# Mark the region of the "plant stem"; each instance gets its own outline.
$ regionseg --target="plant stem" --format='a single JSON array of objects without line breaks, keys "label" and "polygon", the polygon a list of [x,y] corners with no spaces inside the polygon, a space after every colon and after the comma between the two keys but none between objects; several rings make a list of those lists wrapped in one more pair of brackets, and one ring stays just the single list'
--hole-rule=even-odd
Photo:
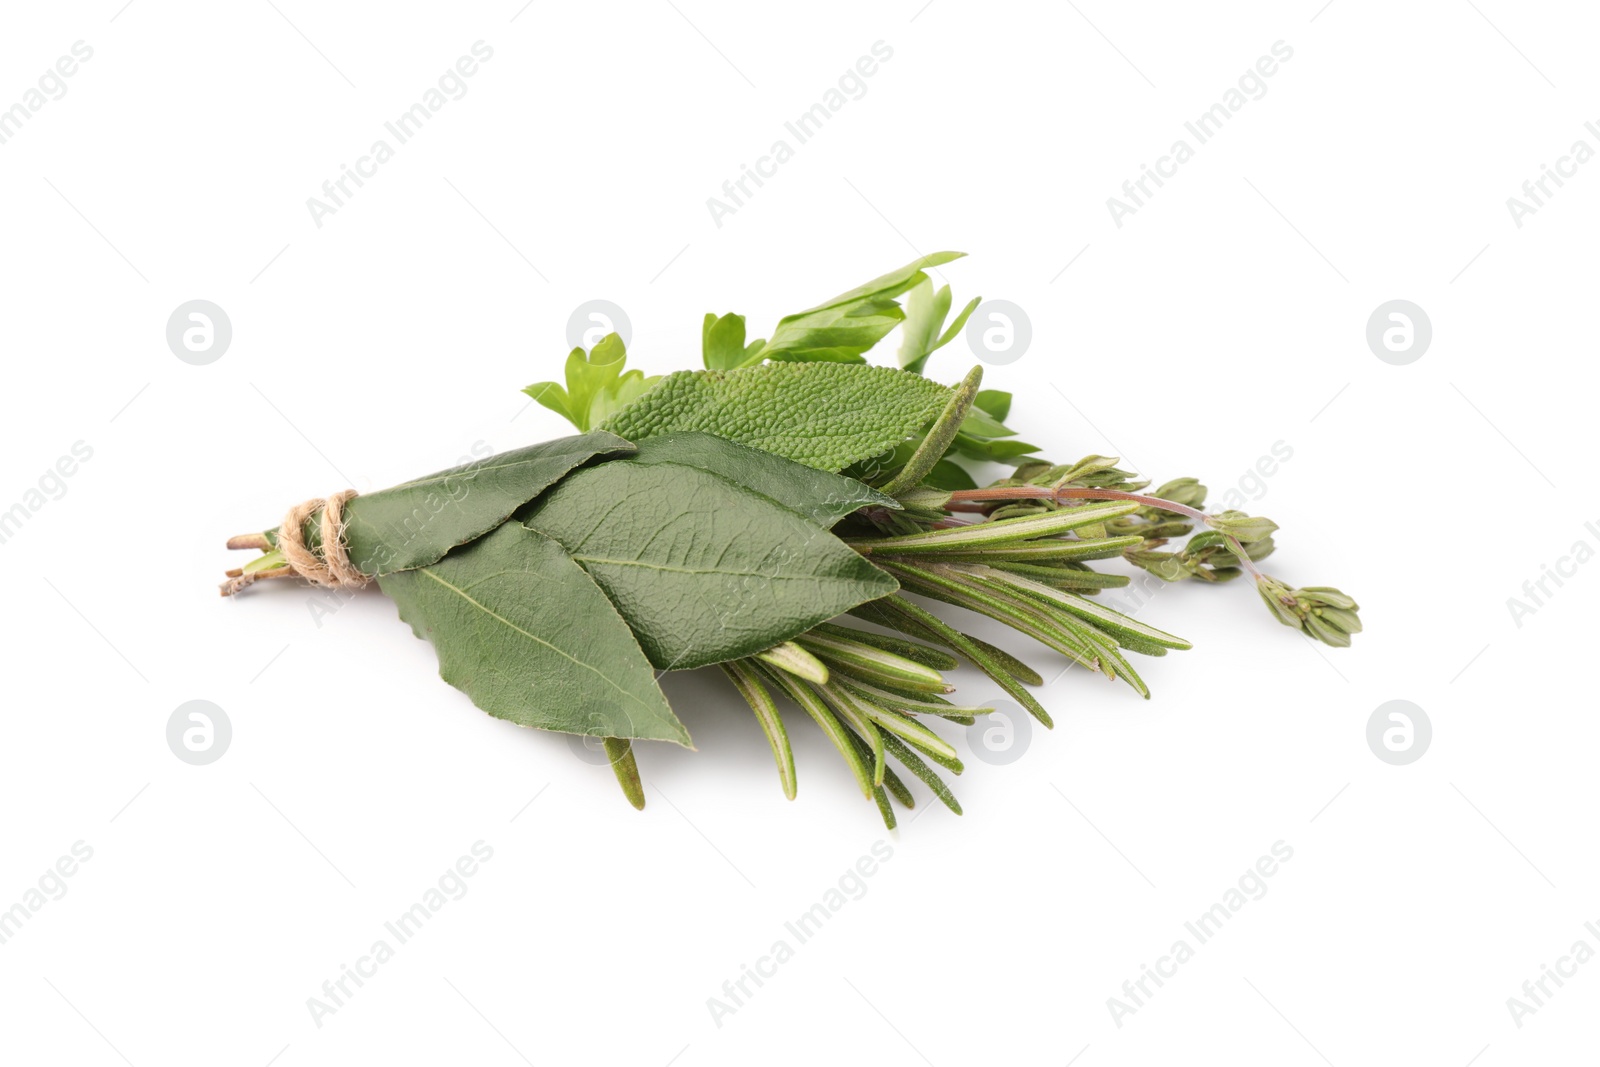
[{"label": "plant stem", "polygon": [[[1026,486],[1005,486],[980,489],[955,491],[950,494],[951,503],[975,504],[1023,499],[1041,499],[1059,502],[1068,499],[1086,499],[1132,501],[1141,505],[1167,511],[1209,524],[1210,517],[1202,511],[1176,502],[1142,494],[1116,490],[1069,486],[1056,489]],[[958,510],[970,510],[964,507]]]},{"label": "plant stem", "polygon": [[[951,511],[983,510],[984,504],[1011,500],[1040,499],[1059,503],[1068,499],[1133,501],[1141,505],[1177,514],[1215,528],[1211,515],[1187,505],[1157,497],[1117,490],[1067,486],[1054,489],[1025,486],[1004,486],[951,492],[947,509]],[[1233,534],[1223,531],[1223,535],[1244,569],[1259,581],[1266,576],[1249,557],[1241,542]]]}]

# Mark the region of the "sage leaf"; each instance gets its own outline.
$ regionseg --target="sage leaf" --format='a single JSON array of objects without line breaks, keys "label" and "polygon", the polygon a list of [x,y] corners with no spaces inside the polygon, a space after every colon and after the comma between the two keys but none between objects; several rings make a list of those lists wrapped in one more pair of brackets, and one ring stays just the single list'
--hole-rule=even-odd
[{"label": "sage leaf", "polygon": [[862,507],[871,506],[900,510],[900,502],[854,479],[816,469],[776,455],[709,434],[689,432],[645,438],[626,462],[643,464],[676,463],[706,470],[769,498],[822,527],[830,528],[845,516]]},{"label": "sage leaf", "polygon": [[891,496],[916,487],[941,459],[958,434],[960,425],[970,409],[982,379],[982,367],[973,368],[951,394],[943,410],[934,422],[932,428],[907,461],[905,465],[883,489]]},{"label": "sage leaf", "polygon": [[609,463],[571,475],[522,516],[527,525],[557,540],[605,591],[634,632],[651,663],[664,670],[697,667],[759,653],[857,605],[893,592],[898,584],[832,535],[768,498],[704,470],[673,463]]},{"label": "sage leaf", "polygon": [[553,540],[516,522],[509,522],[430,566],[380,577],[381,589],[398,604],[400,618],[436,647],[441,677],[489,714],[523,726],[607,738],[668,740],[692,748],[687,730],[672,711],[630,629],[594,580]]},{"label": "sage leaf", "polygon": [[606,420],[602,428],[635,442],[670,432],[699,431],[730,439],[821,470],[838,471],[853,462],[881,454],[925,428],[944,407],[952,390],[928,379],[891,368],[823,363],[775,363],[729,371],[683,371],[667,376],[643,396]]}]

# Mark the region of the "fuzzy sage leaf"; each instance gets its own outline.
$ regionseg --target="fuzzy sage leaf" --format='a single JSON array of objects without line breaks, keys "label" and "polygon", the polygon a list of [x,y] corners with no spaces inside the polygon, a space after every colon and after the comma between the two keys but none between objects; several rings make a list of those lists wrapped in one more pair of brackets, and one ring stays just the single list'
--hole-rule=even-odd
[{"label": "fuzzy sage leaf", "polygon": [[942,458],[954,440],[976,397],[982,378],[982,367],[974,367],[952,393],[945,407],[923,440],[900,471],[882,488],[885,493],[892,496],[916,488]]},{"label": "fuzzy sage leaf", "polygon": [[822,470],[837,471],[856,461],[877,455],[921,431],[945,405],[951,390],[927,379],[890,368],[823,363],[774,363],[727,372],[685,371],[666,376],[656,387],[606,421],[603,428],[635,442],[674,431],[700,431],[724,437]]}]

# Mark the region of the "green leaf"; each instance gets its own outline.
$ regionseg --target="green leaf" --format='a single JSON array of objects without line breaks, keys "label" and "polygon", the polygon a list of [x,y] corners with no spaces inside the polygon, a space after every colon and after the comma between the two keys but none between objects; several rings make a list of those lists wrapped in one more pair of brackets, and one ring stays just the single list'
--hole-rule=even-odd
[{"label": "green leaf", "polygon": [[[909,790],[892,768],[886,768],[884,779],[884,790],[907,809],[912,809],[915,805],[915,800]],[[894,829],[895,824],[892,811],[885,820],[889,829]],[[857,739],[858,749],[866,744]],[[880,806],[882,812],[885,806]]]},{"label": "green leaf", "polygon": [[[975,408],[989,416],[998,423],[1002,423],[1009,413],[1012,401],[1012,394],[1006,391],[996,390],[981,390],[975,400]],[[990,436],[999,436],[992,433]]]},{"label": "green leaf", "polygon": [[971,299],[951,322],[942,335],[938,338],[933,347],[936,350],[948,344],[962,329],[970,317],[980,304],[982,296]]},{"label": "green leaf", "polygon": [[800,464],[780,456],[706,433],[684,432],[645,438],[627,461],[643,464],[676,463],[705,470],[766,496],[824,528],[830,528],[842,518],[862,507],[872,506],[899,510],[900,502],[856,480]]},{"label": "green leaf", "polygon": [[857,704],[847,692],[835,686],[827,685],[815,688],[818,693],[857,737],[868,744],[867,751],[861,753],[863,760],[871,759],[870,779],[875,789],[882,787],[886,770],[882,735],[867,717],[862,706]]},{"label": "green leaf", "polygon": [[1139,535],[1133,534],[1116,537],[1088,539],[1043,538],[1038,540],[1007,542],[971,550],[940,551],[938,558],[943,561],[984,562],[1051,563],[1069,560],[1093,560],[1114,558],[1141,544],[1144,539]]},{"label": "green leaf", "polygon": [[619,335],[612,333],[602,338],[588,354],[581,348],[575,348],[570,352],[565,365],[566,389],[554,382],[539,382],[522,390],[539,404],[566,417],[578,430],[586,432],[651,387],[659,378],[645,378],[640,370],[623,373],[626,358],[625,347]]},{"label": "green leaf", "polygon": [[760,358],[792,362],[864,362],[861,354],[874,346],[906,316],[895,299],[927,280],[923,270],[960,258],[964,253],[942,252],[922,258],[815,307],[781,319],[769,342],[759,353]]},{"label": "green leaf", "polygon": [[[598,431],[512,450],[351,499],[344,507],[345,543],[350,561],[363,573],[374,577],[433,564],[458,545],[471,541],[500,525],[516,510],[575,469],[596,458],[633,451],[632,444],[612,434]],[[306,520],[307,545],[320,545],[320,510]],[[269,541],[276,543],[276,529],[268,532]]]},{"label": "green leaf", "polygon": [[832,623],[823,623],[809,632],[814,635],[825,635],[875,647],[921,664],[937,671],[954,670],[960,664],[956,658],[936,648],[899,637]]},{"label": "green leaf", "polygon": [[609,737],[604,739],[603,746],[616,778],[629,803],[637,810],[643,810],[646,805],[646,798],[630,740]]},{"label": "green leaf", "polygon": [[960,432],[954,439],[953,448],[956,453],[972,459],[1016,465],[1031,453],[1038,451],[1038,447],[1022,441],[972,437]]},{"label": "green leaf", "polygon": [[646,378],[641,370],[632,370],[623,374],[608,388],[596,394],[591,402],[587,422],[588,426],[598,426],[613,414],[642,395],[659,380],[659,376]]},{"label": "green leaf", "polygon": [[676,431],[701,431],[740,442],[822,470],[837,471],[855,461],[878,455],[923,429],[943,407],[952,390],[927,379],[885,367],[785,363],[756,366],[728,372],[684,371],[667,376],[651,391],[604,422],[604,429],[634,441]]},{"label": "green leaf", "polygon": [[920,374],[935,344],[952,299],[950,287],[946,285],[935,291],[931,279],[925,278],[908,292],[905,299],[901,346],[897,354],[897,360],[901,368],[907,372]]},{"label": "green leaf", "polygon": [[763,685],[756,670],[741,661],[730,661],[720,666],[750,707],[767,737],[776,762],[782,787],[787,799],[795,799],[797,786],[793,755],[786,729],[773,698]]},{"label": "green leaf", "polygon": [[1079,625],[1075,619],[1069,624],[1045,610],[1043,606],[1015,592],[987,583],[971,572],[937,564],[923,567],[895,563],[891,570],[912,590],[993,618],[1037,640],[1067,657],[1094,669],[1099,670],[1098,659],[1085,641],[1072,630]]},{"label": "green leaf", "polygon": [[746,349],[745,342],[746,327],[744,316],[730,313],[719,318],[713,313],[709,313],[704,318],[702,336],[703,360],[705,368],[712,370],[730,370],[738,367],[744,362]]},{"label": "green leaf", "polygon": [[978,487],[971,474],[958,464],[948,459],[942,459],[923,477],[923,484],[942,490],[955,491],[975,489]]},{"label": "green leaf", "polygon": [[546,495],[525,518],[527,525],[556,539],[595,578],[630,625],[651,662],[659,668],[685,669],[756,654],[856,605],[894,592],[897,583],[833,536],[770,499],[703,470],[672,463],[612,464],[574,474]]},{"label": "green leaf", "polygon": [[957,706],[940,697],[925,694],[920,698],[914,694],[908,694],[904,691],[886,688],[860,679],[840,677],[835,684],[856,694],[858,698],[868,700],[886,709],[890,709],[913,715],[932,715],[949,719],[956,718],[969,718],[990,713],[994,709],[987,706]]},{"label": "green leaf", "polygon": [[612,332],[597,342],[591,352],[586,354],[582,348],[574,348],[568,358],[565,371],[570,407],[574,414],[582,415],[586,423],[577,428],[587,431],[591,427],[586,421],[594,399],[620,378],[625,362],[625,348],[619,335]]},{"label": "green leaf", "polygon": [[1053,727],[1053,720],[1038,701],[1021,683],[1042,684],[1042,678],[1020,661],[989,644],[955,629],[935,615],[899,595],[882,599],[850,612],[860,618],[938,641],[965,658],[985,673],[1047,728]]},{"label": "green leaf", "polygon": [[599,737],[668,740],[691,748],[688,732],[672,711],[656,683],[654,673],[624,620],[590,576],[554,541],[513,521],[429,567],[387,575],[379,583],[418,637],[432,641],[439,658],[441,676],[489,714],[524,726]]},{"label": "green leaf", "polygon": [[951,688],[937,670],[878,647],[846,638],[841,638],[825,632],[813,631],[796,637],[796,643],[818,657],[856,675],[906,690],[941,694],[950,692]]},{"label": "green leaf", "polygon": [[1092,593],[1100,589],[1125,587],[1131,579],[1125,575],[1111,575],[1072,566],[1037,565],[1033,564],[991,560],[974,557],[974,561],[985,562],[1000,570],[1020,575],[1060,589]]},{"label": "green leaf", "polygon": [[1226,534],[1230,534],[1242,543],[1246,544],[1262,540],[1268,537],[1280,527],[1272,520],[1262,517],[1252,517],[1237,511],[1230,510],[1211,516],[1208,523],[1215,529]]},{"label": "green leaf", "polygon": [[1187,650],[1193,647],[1190,642],[1145,624],[1133,618],[1072,593],[1055,589],[1015,574],[991,571],[999,581],[1018,588],[1039,600],[1075,615],[1117,638],[1144,642],[1158,646],[1178,650]]},{"label": "green leaf", "polygon": [[931,280],[925,279],[908,292],[904,305],[905,319],[902,330],[902,344],[897,357],[901,367],[909,373],[922,374],[929,355],[953,340],[982,300],[976,296],[965,306],[948,328],[941,330],[952,303],[951,289],[948,285],[934,292]]},{"label": "green leaf", "polygon": [[934,771],[908,746],[889,733],[884,738],[885,748],[892,755],[934,792],[936,797],[957,815],[962,815],[962,808],[952,792],[940,776]]},{"label": "green leaf", "polygon": [[577,426],[579,420],[575,418],[569,407],[567,391],[560,385],[553,382],[541,382],[524,387],[523,392],[531,397],[538,404],[560,415]]},{"label": "green leaf", "polygon": [[1065,509],[1037,515],[975,523],[960,527],[888,538],[860,539],[851,541],[856,546],[898,555],[902,554],[975,551],[987,547],[1055,535],[1131,513],[1139,506],[1132,502],[1112,502]]},{"label": "green leaf", "polygon": [[963,421],[971,407],[982,378],[982,366],[975,366],[952,392],[944,408],[923,440],[905,465],[883,489],[888,495],[894,495],[916,487],[944,455],[955,438]]},{"label": "green leaf", "polygon": [[845,760],[864,796],[870,799],[873,795],[872,773],[851,740],[851,733],[820,697],[818,690],[809,683],[791,677],[781,672],[768,671],[768,678],[775,683],[799,706],[814,719]]},{"label": "green leaf", "polygon": [[[882,772],[882,781],[873,788],[873,798],[886,828],[893,831],[896,827],[897,821],[888,797],[892,794],[904,803],[910,794],[902,782],[898,782],[892,771],[886,765],[876,768]],[[863,761],[873,757],[872,748],[852,729],[847,735]]]},{"label": "green leaf", "polygon": [[[277,569],[287,565],[287,559],[280,550],[274,547],[267,550],[259,557],[246,563],[242,568],[242,573],[248,575]],[[275,530],[271,533],[276,534]]]},{"label": "green leaf", "polygon": [[1038,446],[1010,439],[1017,433],[1002,422],[1011,408],[1012,397],[1009,392],[985,390],[979,392],[973,406],[963,421],[953,446],[955,452],[967,458],[1009,464],[1016,466],[1026,462],[1036,462],[1030,454],[1038,451]]},{"label": "green leaf", "polygon": [[910,716],[878,707],[870,702],[862,701],[857,706],[875,725],[887,734],[898,736],[933,758],[943,766],[959,774],[964,769],[956,751],[951,745],[933,731]]},{"label": "green leaf", "polygon": [[[960,429],[965,436],[980,438],[998,438],[1015,436],[1015,432],[1007,427],[997,418],[977,406],[975,401],[973,409],[969,411]],[[990,391],[980,391],[980,396],[984,393]]]},{"label": "green leaf", "polygon": [[829,668],[819,659],[793,641],[786,641],[757,653],[754,658],[768,667],[820,685],[828,682],[830,678]]}]

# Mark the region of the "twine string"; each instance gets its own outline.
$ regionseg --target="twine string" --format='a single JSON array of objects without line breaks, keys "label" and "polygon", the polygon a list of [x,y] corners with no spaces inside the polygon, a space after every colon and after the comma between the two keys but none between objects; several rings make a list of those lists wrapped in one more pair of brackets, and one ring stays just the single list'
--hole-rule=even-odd
[{"label": "twine string", "polygon": [[[295,573],[318,585],[335,588],[361,588],[371,579],[351,563],[345,541],[346,523],[344,513],[346,503],[359,494],[351,488],[324,498],[313,498],[291,507],[285,515],[278,532],[278,547]],[[320,554],[307,546],[304,534],[304,522],[319,509],[321,513],[319,528],[320,538]]]}]

